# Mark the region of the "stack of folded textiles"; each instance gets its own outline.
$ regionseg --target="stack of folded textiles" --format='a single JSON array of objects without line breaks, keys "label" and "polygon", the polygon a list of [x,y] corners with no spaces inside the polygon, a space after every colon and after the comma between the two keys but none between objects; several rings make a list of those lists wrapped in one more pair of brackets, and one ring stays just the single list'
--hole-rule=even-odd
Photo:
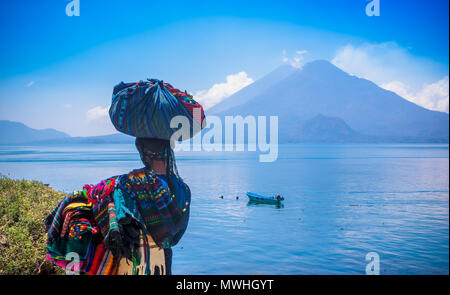
[{"label": "stack of folded textiles", "polygon": [[[76,191],[68,194],[48,216],[45,222],[48,234],[47,247],[47,259],[61,267],[78,273],[93,275],[113,275],[117,273],[121,260],[130,260],[131,264],[135,264],[133,254],[133,246],[139,245],[139,238],[141,231],[137,223],[130,222],[123,236],[120,232],[116,216],[113,193],[118,176],[102,181],[97,186],[85,185],[82,191]],[[123,237],[128,237],[128,241],[122,241]],[[149,255],[146,255],[145,259],[149,259]]]},{"label": "stack of folded textiles", "polygon": [[48,216],[45,221],[48,234],[47,245],[47,259],[59,266],[71,271],[92,275],[99,274],[144,274],[165,273],[164,248],[169,248],[175,245],[186,229],[189,211],[189,202],[182,207],[177,203],[174,193],[169,193],[157,175],[153,171],[144,169],[134,170],[128,174],[109,178],[96,185],[84,185],[83,190],[73,192],[64,197],[60,203]]}]

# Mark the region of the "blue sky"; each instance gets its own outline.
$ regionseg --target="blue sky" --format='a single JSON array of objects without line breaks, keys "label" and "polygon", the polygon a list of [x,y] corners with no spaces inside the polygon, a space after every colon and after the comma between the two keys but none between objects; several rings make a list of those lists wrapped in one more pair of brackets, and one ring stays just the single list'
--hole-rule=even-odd
[{"label": "blue sky", "polygon": [[206,104],[221,100],[234,91],[263,76],[284,62],[298,65],[316,59],[327,59],[348,72],[366,78],[425,107],[448,112],[448,76],[449,36],[448,1],[432,1],[380,0],[380,16],[367,17],[365,10],[367,0],[329,1],[201,1],[80,0],[80,16],[69,17],[65,13],[67,0],[2,0],[0,12],[0,119],[20,121],[34,128],[55,128],[75,136],[105,134],[114,132],[105,114],[115,83],[152,77],[161,78],[195,94]]}]

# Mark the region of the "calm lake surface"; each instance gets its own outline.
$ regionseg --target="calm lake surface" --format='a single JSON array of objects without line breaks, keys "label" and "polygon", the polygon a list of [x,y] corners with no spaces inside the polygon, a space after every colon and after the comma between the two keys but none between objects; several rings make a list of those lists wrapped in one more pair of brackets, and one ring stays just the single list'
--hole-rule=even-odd
[{"label": "calm lake surface", "polygon": [[[449,274],[449,149],[448,145],[280,145],[278,160],[271,163],[259,163],[257,152],[177,152],[178,171],[192,191],[191,217],[187,231],[178,245],[174,247],[173,274],[365,274],[367,253],[376,252],[380,255],[380,274]],[[32,146],[0,146],[0,173],[13,178],[40,180],[58,190],[67,192],[81,188],[86,183],[94,184],[109,176],[126,173],[142,166],[133,145],[91,145]],[[284,206],[248,204],[247,191],[270,195],[278,193],[285,197]]]}]

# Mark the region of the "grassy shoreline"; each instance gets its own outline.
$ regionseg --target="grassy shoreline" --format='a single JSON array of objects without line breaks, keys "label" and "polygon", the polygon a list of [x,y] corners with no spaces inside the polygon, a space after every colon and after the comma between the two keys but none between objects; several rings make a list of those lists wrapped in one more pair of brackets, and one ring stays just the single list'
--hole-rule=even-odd
[{"label": "grassy shoreline", "polygon": [[46,236],[44,223],[44,219],[61,200],[64,197],[65,193],[57,191],[49,187],[38,181],[20,180],[13,180],[0,174],[0,275],[10,275],[19,274],[23,275],[38,274],[61,274],[64,272],[45,259]]}]

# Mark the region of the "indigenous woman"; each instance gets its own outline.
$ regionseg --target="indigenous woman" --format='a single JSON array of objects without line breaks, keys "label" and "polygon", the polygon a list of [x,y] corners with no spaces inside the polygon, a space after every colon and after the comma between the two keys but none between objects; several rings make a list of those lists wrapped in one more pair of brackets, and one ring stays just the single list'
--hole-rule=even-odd
[{"label": "indigenous woman", "polygon": [[135,143],[144,167],[119,176],[115,176],[102,181],[96,185],[85,185],[81,191],[76,191],[67,195],[45,220],[48,233],[47,250],[47,259],[69,271],[90,274],[171,274],[172,256],[171,246],[176,245],[186,230],[189,218],[190,192],[189,188],[178,175],[170,139],[175,131],[171,126],[172,118],[183,116],[192,128],[187,128],[190,132],[180,139],[184,140],[193,136],[203,128],[205,121],[203,109],[186,91],[182,92],[171,85],[156,79],[134,83],[120,83],[114,87],[112,103],[109,112],[111,121],[118,131],[136,137]]},{"label": "indigenous woman", "polygon": [[[48,234],[47,258],[56,264],[72,271],[90,274],[171,274],[172,256],[172,246],[176,245],[186,230],[189,218],[190,190],[178,175],[173,151],[168,140],[145,138],[136,138],[136,147],[139,152],[144,167],[123,175],[112,177],[94,186],[85,184],[83,191],[74,192],[65,197],[46,219]],[[73,253],[76,253],[77,261],[72,261]]]},{"label": "indigenous woman", "polygon": [[[191,197],[189,188],[178,175],[173,151],[168,140],[144,138],[136,138],[136,147],[139,152],[142,161],[145,167],[141,169],[133,171],[123,177],[128,185],[118,193],[123,195],[119,199],[130,199],[133,194],[141,196],[135,200],[136,206],[142,218],[141,222],[148,227],[146,233],[149,241],[150,251],[150,260],[152,273],[171,274],[172,256],[172,251],[171,246],[176,245],[184,233],[188,224],[189,214],[189,206]],[[159,204],[150,202],[147,207],[142,200],[153,193],[147,190],[144,182],[135,182],[135,186],[128,186],[129,179],[136,178],[146,179],[144,175],[148,175],[154,173],[162,185],[162,189],[169,193],[170,202],[162,203],[159,205],[181,209],[181,214],[178,212],[172,212],[170,216],[161,216],[157,207]],[[118,274],[134,272],[129,268],[125,257],[125,265],[123,259],[118,271]],[[145,272],[146,261],[138,266],[138,271]],[[168,219],[166,222],[171,224],[161,224],[162,230],[157,228],[155,223],[164,223],[163,219]],[[127,207],[123,206],[124,212],[117,211],[118,216],[125,215]],[[140,255],[146,248],[139,245]]]}]

